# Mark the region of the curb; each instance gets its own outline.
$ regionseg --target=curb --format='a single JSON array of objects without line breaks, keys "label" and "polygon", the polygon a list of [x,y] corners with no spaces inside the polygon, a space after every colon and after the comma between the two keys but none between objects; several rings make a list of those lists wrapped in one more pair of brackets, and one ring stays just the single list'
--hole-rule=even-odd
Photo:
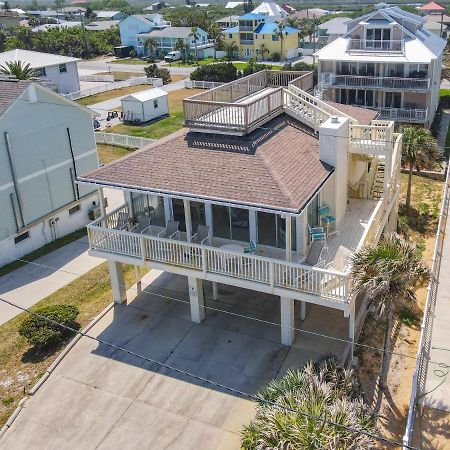
[{"label": "curb", "polygon": [[[83,336],[81,334],[77,334],[70,342],[50,366],[49,366],[44,374],[28,392],[28,395],[34,395],[44,383],[62,360]],[[29,397],[24,397],[19,402],[17,407],[13,412],[5,424],[0,430],[0,439],[11,426],[19,414],[28,398]],[[86,333],[104,317],[114,306],[114,301],[104,308],[85,328],[81,330],[81,333]]]}]

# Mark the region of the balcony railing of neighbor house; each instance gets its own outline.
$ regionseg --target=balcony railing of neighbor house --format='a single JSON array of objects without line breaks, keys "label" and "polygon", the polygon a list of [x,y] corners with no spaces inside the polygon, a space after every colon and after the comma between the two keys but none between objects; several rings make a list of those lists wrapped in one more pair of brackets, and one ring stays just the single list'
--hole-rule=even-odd
[{"label": "balcony railing of neighbor house", "polygon": [[430,79],[428,78],[423,79],[417,78],[393,77],[358,76],[356,75],[337,75],[329,73],[331,74],[322,74],[324,75],[322,83],[327,86],[346,88],[356,88],[379,89],[399,90],[402,91],[406,90],[419,91],[427,91],[430,86]]},{"label": "balcony railing of neighbor house", "polygon": [[363,52],[394,53],[404,53],[404,40],[387,40],[385,41],[379,40],[350,39],[348,42],[347,49],[348,52]]},{"label": "balcony railing of neighbor house", "polygon": [[423,122],[427,120],[428,112],[428,108],[417,108],[378,108],[380,115],[378,116],[382,119],[401,120],[415,122]]},{"label": "balcony railing of neighbor house", "polygon": [[155,235],[136,233],[125,229],[124,218],[128,217],[128,205],[124,204],[106,216],[88,225],[89,242],[91,251],[120,255],[178,268],[196,271],[202,279],[211,279],[218,276],[229,278],[232,285],[232,280],[244,280],[258,284],[261,289],[270,292],[279,292],[280,289],[292,295],[303,293],[321,297],[322,301],[339,309],[345,309],[349,301],[348,282],[348,274],[256,255],[230,252],[213,246],[192,244],[184,241],[162,238]]}]

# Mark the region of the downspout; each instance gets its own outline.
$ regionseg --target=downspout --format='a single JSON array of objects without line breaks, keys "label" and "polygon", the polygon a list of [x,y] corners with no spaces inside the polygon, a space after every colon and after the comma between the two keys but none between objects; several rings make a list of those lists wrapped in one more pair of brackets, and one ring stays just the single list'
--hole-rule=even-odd
[{"label": "downspout", "polygon": [[18,183],[14,169],[12,156],[9,143],[8,133],[5,130],[4,135],[5,144],[8,158],[10,170],[13,181],[14,188],[16,196],[21,224],[24,228],[25,224],[23,213],[22,204]]},{"label": "downspout", "polygon": [[[71,155],[75,180],[77,179],[77,172],[76,167],[71,138],[70,131],[68,127],[66,128],[67,132],[69,144],[69,147]],[[76,194],[76,199],[77,201],[80,197],[78,184],[75,184]],[[74,180],[72,180],[72,183],[74,183]]]}]

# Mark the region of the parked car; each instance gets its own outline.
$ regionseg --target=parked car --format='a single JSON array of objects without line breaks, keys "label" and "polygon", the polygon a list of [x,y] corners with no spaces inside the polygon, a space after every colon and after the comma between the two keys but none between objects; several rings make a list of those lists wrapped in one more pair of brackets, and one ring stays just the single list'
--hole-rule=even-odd
[{"label": "parked car", "polygon": [[164,58],[165,61],[170,63],[171,62],[182,59],[181,58],[181,52],[179,51],[172,51],[168,53]]}]

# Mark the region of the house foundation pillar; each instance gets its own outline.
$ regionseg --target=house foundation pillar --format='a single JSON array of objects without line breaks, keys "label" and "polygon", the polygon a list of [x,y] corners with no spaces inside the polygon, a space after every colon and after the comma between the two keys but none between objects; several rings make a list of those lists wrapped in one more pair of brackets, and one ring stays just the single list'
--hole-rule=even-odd
[{"label": "house foundation pillar", "polygon": [[122,263],[114,261],[108,261],[108,265],[114,303],[121,304],[126,304],[127,300],[125,282]]},{"label": "house foundation pillar", "polygon": [[194,277],[188,277],[189,295],[190,299],[191,319],[194,322],[198,323],[202,322],[205,316],[204,298],[203,289],[203,284],[202,280]]},{"label": "house foundation pillar", "polygon": [[140,267],[139,266],[135,266],[135,272],[136,280],[137,292],[138,294],[142,292],[142,284]]},{"label": "house foundation pillar", "polygon": [[213,281],[212,283],[213,297],[214,300],[218,300],[218,283]]},{"label": "house foundation pillar", "polygon": [[300,301],[300,318],[301,320],[305,320],[306,314],[306,302],[302,301]]},{"label": "house foundation pillar", "polygon": [[355,330],[355,299],[352,299],[351,301],[349,313],[349,339],[354,340]]},{"label": "house foundation pillar", "polygon": [[295,336],[294,325],[294,299],[287,297],[280,297],[281,319],[281,340],[282,344],[288,346],[292,345]]}]

